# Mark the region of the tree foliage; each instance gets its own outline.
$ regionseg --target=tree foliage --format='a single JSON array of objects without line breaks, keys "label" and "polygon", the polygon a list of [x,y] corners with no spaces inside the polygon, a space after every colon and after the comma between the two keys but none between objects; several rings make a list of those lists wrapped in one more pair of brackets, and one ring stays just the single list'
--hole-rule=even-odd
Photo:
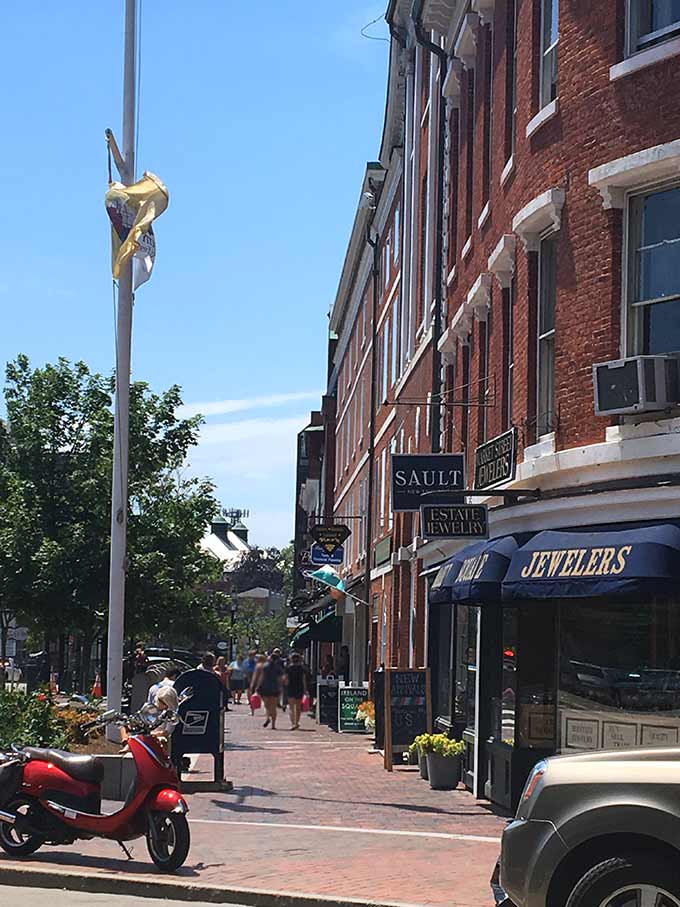
[{"label": "tree foliage", "polygon": [[[0,610],[27,621],[33,631],[50,634],[79,633],[90,644],[105,627],[108,595],[111,483],[114,419],[112,409],[114,380],[91,372],[86,365],[61,359],[55,364],[33,369],[26,356],[19,356],[6,370],[7,421],[0,429]],[[199,542],[217,507],[211,483],[181,473],[189,450],[196,442],[201,418],[181,419],[176,414],[182,398],[176,385],[161,394],[153,393],[144,382],[131,384],[130,405],[128,560],[126,631],[128,635],[198,632],[215,621],[204,587],[220,573],[215,561],[199,549]]]}]

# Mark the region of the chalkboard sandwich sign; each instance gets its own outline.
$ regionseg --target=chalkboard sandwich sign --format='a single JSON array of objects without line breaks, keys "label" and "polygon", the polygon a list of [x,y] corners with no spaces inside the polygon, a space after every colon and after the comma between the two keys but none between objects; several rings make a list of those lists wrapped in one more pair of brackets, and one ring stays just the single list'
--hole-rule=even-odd
[{"label": "chalkboard sandwich sign", "polygon": [[368,699],[368,686],[349,686],[341,685],[338,689],[338,730],[342,733],[366,733],[365,720],[356,717],[359,706]]},{"label": "chalkboard sandwich sign", "polygon": [[338,692],[339,682],[336,680],[319,680],[317,684],[317,723],[327,725],[330,729],[338,731]]},{"label": "chalkboard sandwich sign", "polygon": [[432,713],[430,691],[430,672],[428,668],[412,669],[386,668],[385,673],[385,691],[384,702],[385,714],[384,767],[389,771],[393,771],[394,753],[406,752],[416,736],[432,732]]}]

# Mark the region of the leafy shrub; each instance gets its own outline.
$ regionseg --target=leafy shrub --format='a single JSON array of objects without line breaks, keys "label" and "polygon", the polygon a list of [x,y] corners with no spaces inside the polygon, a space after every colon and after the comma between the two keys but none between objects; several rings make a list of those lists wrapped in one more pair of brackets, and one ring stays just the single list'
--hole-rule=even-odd
[{"label": "leafy shrub", "polygon": [[13,743],[19,745],[46,746],[62,748],[67,744],[66,724],[57,713],[49,692],[39,691],[28,695],[17,691],[0,691],[0,749],[7,749]]},{"label": "leafy shrub", "polygon": [[435,753],[447,757],[453,757],[461,755],[465,750],[465,743],[462,741],[451,740],[446,734],[424,734],[416,737],[409,748],[409,753],[413,754],[417,752],[422,756],[428,753]]},{"label": "leafy shrub", "polygon": [[89,740],[102,735],[103,730],[91,731],[86,734],[81,731],[81,725],[98,717],[101,715],[101,711],[94,709],[80,709],[71,707],[67,707],[59,710],[58,715],[59,720],[64,723],[64,728],[67,744],[86,744]]}]

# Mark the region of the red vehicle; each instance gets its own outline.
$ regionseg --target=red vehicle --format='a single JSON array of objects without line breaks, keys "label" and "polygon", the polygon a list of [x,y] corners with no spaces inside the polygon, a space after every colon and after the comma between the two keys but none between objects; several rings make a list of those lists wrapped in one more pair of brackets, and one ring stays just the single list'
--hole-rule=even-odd
[{"label": "red vehicle", "polygon": [[171,873],[183,864],[189,852],[190,836],[186,815],[188,807],[180,792],[180,783],[173,764],[153,730],[179,721],[177,714],[147,706],[130,718],[109,711],[82,728],[89,729],[114,722],[126,728],[129,735],[126,743],[135,761],[136,779],[122,808],[113,814],[101,814],[101,786],[104,770],[103,763],[94,756],[74,754],[59,750],[13,747],[11,752],[0,755],[0,846],[8,854],[17,857],[30,855],[44,844],[71,844],[80,839],[105,838],[121,843],[145,836],[150,856],[158,868]]}]

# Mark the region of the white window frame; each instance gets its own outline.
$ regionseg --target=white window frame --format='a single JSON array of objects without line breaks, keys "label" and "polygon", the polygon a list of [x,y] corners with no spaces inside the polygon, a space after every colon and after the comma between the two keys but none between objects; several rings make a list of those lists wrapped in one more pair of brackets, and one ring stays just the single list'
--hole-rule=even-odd
[{"label": "white window frame", "polygon": [[[536,417],[537,435],[540,439],[554,432],[556,391],[555,382],[555,339],[556,333],[555,324],[557,308],[557,245],[555,249],[555,294],[553,320],[553,328],[541,334],[540,329],[540,321],[543,292],[543,242],[551,241],[557,244],[559,233],[555,231],[549,231],[542,236],[538,251],[538,277],[536,323],[536,336],[537,340],[536,355]],[[553,367],[551,376],[552,384],[552,397],[553,409],[551,413],[551,424],[542,425],[542,419],[548,419],[548,411],[541,413],[541,404],[543,393],[541,366],[541,354],[542,344],[552,341],[553,349]],[[546,430],[541,430],[543,426]]]},{"label": "white window frame", "polygon": [[[637,17],[636,8],[643,0],[627,0],[626,5],[626,57],[631,57],[657,47],[674,38],[680,37],[680,18],[670,25],[640,37],[634,23]],[[646,0],[651,4],[655,0]],[[641,43],[640,38],[646,39]]]},{"label": "white window frame", "polygon": [[[643,345],[641,341],[640,319],[645,306],[655,304],[652,302],[635,304],[631,302],[631,289],[634,278],[634,263],[631,244],[633,230],[631,222],[631,209],[634,198],[674,189],[680,190],[680,182],[676,179],[660,181],[655,184],[642,185],[625,193],[623,215],[622,276],[621,349],[626,356],[643,355]],[[678,297],[668,297],[669,302]]]},{"label": "white window frame", "polygon": [[[559,62],[558,58],[559,44],[559,0],[540,0],[541,7],[540,44],[540,71],[539,94],[539,109],[544,108],[558,97]],[[558,26],[558,34],[556,39],[546,47],[546,8],[549,4],[551,15],[553,6],[557,4]],[[556,75],[555,99],[551,93],[553,68]]]},{"label": "white window frame", "polygon": [[393,262],[396,266],[398,262],[400,251],[400,238],[401,222],[400,224],[401,216],[400,207],[398,204],[395,210],[393,224],[394,222],[394,241],[392,249],[393,257]]}]

